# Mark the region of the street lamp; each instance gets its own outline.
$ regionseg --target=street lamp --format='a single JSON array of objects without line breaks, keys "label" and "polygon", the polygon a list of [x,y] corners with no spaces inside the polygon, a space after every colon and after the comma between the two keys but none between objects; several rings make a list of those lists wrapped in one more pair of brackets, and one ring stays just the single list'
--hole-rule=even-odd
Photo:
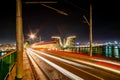
[{"label": "street lamp", "polygon": [[30,39],[34,40],[36,37],[36,35],[34,34],[30,34],[29,37]]},{"label": "street lamp", "polygon": [[[22,1],[20,0],[16,0],[16,43],[17,53],[17,57],[16,72],[16,79],[21,80],[23,77],[23,30],[22,15]],[[33,3],[32,4],[40,3],[41,4],[42,3],[42,5],[45,3],[57,3],[55,2],[31,2],[27,2],[27,4],[31,3],[29,4]],[[52,9],[56,11],[57,11],[62,14],[66,15],[68,15],[63,12],[58,10],[59,9],[51,8]],[[48,7],[45,5],[44,5],[44,6]]]},{"label": "street lamp", "polygon": [[31,33],[27,36],[29,37],[28,40],[28,42],[29,40],[31,44],[35,42],[36,42],[37,38],[36,33]]},{"label": "street lamp", "polygon": [[90,56],[92,56],[92,4],[90,4],[90,23],[85,16],[85,14],[83,17],[88,25],[90,29],[89,37],[90,43]]}]

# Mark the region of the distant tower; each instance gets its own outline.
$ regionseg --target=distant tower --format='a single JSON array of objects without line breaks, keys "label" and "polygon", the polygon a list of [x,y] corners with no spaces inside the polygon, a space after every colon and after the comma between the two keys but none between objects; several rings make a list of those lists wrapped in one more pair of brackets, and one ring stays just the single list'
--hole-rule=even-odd
[{"label": "distant tower", "polygon": [[54,36],[50,37],[54,40],[57,40],[59,45],[62,46],[63,45],[60,37],[58,36]]},{"label": "distant tower", "polygon": [[63,41],[63,45],[65,45],[66,39],[64,37]]},{"label": "distant tower", "polygon": [[75,40],[76,36],[69,36],[69,38],[68,36],[64,45],[65,46],[69,46],[70,47],[75,46]]}]

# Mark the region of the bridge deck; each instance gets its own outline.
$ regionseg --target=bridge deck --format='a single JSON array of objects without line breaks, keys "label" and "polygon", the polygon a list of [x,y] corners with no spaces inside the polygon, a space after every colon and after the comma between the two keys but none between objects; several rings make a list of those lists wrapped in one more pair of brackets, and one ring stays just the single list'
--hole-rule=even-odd
[{"label": "bridge deck", "polygon": [[[21,80],[35,80],[35,79],[32,69],[30,65],[30,63],[27,56],[25,52],[23,54],[23,79]],[[10,74],[7,79],[8,80],[15,80],[16,72],[16,65],[15,65],[10,73]]]}]

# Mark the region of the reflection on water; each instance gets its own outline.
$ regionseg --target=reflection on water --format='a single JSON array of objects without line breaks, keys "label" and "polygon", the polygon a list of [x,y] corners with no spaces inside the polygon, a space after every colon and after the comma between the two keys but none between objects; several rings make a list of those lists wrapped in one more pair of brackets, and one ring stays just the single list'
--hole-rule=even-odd
[{"label": "reflection on water", "polygon": [[119,46],[115,45],[117,46],[106,46],[105,51],[105,53],[107,57],[111,57],[120,58],[120,50]]},{"label": "reflection on water", "polygon": [[118,46],[115,46],[114,49],[114,53],[116,58],[119,58],[119,51]]},{"label": "reflection on water", "polygon": [[[120,45],[104,45],[102,46],[94,46],[92,49],[93,56],[94,55],[102,55],[107,57],[120,58]],[[89,54],[90,50],[89,47],[77,47],[81,49],[76,49],[80,51],[76,51],[78,52],[84,52]]]},{"label": "reflection on water", "polygon": [[105,52],[107,57],[112,57],[112,47],[110,46],[106,46]]}]

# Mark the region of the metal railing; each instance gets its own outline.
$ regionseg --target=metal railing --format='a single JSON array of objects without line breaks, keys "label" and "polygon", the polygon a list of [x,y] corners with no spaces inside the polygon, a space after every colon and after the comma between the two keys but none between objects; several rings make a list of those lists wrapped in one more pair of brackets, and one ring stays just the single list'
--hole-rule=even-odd
[{"label": "metal railing", "polygon": [[[105,45],[103,46],[96,46],[92,47],[92,54],[95,55],[100,55],[113,58],[117,58],[120,59],[120,46],[118,45]],[[81,53],[81,52],[85,53],[89,55],[90,53],[90,47],[86,46],[87,47],[69,47],[63,50],[68,50],[74,52]]]},{"label": "metal railing", "polygon": [[[102,55],[107,57],[120,58],[120,47],[118,46],[106,45],[108,46],[97,46],[92,48],[92,51],[93,55]],[[79,50],[79,52],[85,52],[89,54],[89,47],[80,47]]]},{"label": "metal railing", "polygon": [[10,72],[16,61],[16,51],[14,51],[16,50],[12,51],[1,56],[0,57],[0,80],[6,80],[6,79],[8,76]]}]

